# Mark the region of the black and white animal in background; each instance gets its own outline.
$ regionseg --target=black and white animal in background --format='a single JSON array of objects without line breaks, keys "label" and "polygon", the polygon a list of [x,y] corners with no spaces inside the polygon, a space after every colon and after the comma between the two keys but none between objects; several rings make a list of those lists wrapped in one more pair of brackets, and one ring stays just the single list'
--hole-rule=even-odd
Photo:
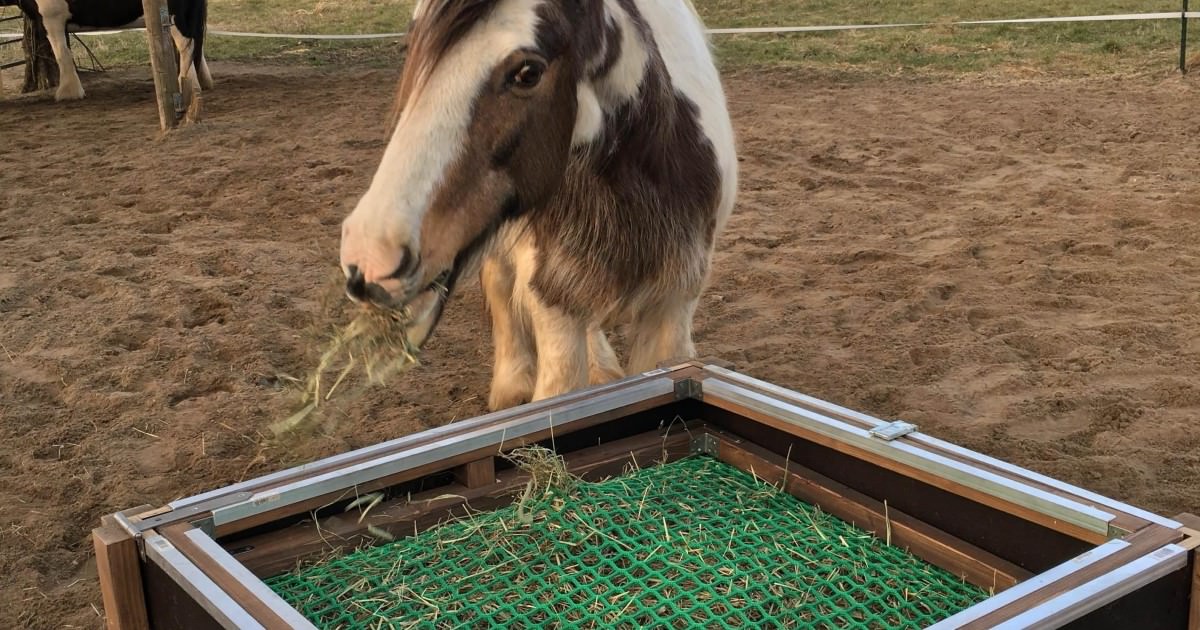
[{"label": "black and white animal in background", "polygon": [[[497,410],[654,368],[658,361],[693,355],[692,316],[709,273],[714,244],[734,206],[737,183],[735,141],[722,87],[700,19],[689,0],[418,0],[409,39],[409,50],[398,91],[398,118],[372,183],[342,227],[341,260],[351,298],[411,312],[410,340],[419,345],[429,337],[460,274],[478,265],[493,326],[495,361],[489,406]],[[605,334],[617,325],[626,327],[631,353],[622,367]]]},{"label": "black and white animal in background", "polygon": [[[60,82],[56,92],[56,100],[74,100],[83,98],[84,92],[67,41],[68,24],[81,28],[117,28],[128,27],[139,21],[143,14],[142,0],[16,0],[19,7],[28,15],[40,15],[47,33],[59,70]],[[181,92],[187,95],[211,88],[212,80],[203,53],[203,48],[207,11],[207,0],[168,0],[167,5],[174,22],[171,31],[175,46],[179,53],[179,79]]]}]

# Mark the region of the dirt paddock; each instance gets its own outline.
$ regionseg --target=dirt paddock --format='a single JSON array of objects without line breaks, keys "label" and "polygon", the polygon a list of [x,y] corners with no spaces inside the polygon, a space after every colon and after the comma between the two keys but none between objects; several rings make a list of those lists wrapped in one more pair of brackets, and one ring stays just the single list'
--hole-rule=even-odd
[{"label": "dirt paddock", "polygon": [[[739,73],[727,79],[744,168],[739,208],[722,241],[696,327],[700,353],[729,359],[740,371],[867,412],[914,421],[930,433],[1167,515],[1200,507],[1200,187],[1196,85],[1182,78],[1019,82],[838,81],[818,76]],[[0,553],[0,624],[26,628],[98,627],[99,596],[88,533],[102,514],[144,503],[157,504],[251,476],[482,413],[491,360],[477,282],[466,282],[418,370],[341,410],[340,421],[309,442],[279,446],[266,439],[266,425],[285,416],[293,402],[280,374],[300,375],[308,364],[308,335],[337,256],[338,223],[367,183],[379,156],[394,72],[217,65],[205,123],[157,143],[151,86],[142,69],[89,78],[87,101],[62,106],[40,96],[0,102]]]}]

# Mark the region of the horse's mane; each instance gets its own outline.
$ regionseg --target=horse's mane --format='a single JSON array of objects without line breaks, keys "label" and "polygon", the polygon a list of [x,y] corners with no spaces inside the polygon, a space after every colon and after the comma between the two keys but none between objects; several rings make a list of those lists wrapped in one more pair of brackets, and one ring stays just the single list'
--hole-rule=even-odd
[{"label": "horse's mane", "polygon": [[488,16],[500,0],[424,0],[426,6],[422,7],[411,26],[407,37],[404,67],[389,121],[389,133],[395,127],[408,96],[427,78],[447,51],[465,36],[473,26]]}]

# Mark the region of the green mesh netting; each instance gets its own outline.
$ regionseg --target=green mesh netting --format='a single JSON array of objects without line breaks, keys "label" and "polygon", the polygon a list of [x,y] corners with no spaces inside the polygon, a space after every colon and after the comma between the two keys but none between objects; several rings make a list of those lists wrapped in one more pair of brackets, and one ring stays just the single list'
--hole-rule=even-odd
[{"label": "green mesh netting", "polygon": [[697,456],[598,483],[581,483],[567,494],[552,491],[539,500],[446,524],[418,535],[360,551],[266,580],[267,584],[321,628],[422,627],[595,628],[914,628],[928,626],[988,597],[986,592],[709,456]]}]

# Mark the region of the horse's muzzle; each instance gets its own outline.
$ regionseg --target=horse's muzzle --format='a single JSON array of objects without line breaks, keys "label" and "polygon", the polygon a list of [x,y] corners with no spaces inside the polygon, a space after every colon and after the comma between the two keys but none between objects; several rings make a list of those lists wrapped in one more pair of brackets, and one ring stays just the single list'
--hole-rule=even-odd
[{"label": "horse's muzzle", "polygon": [[390,306],[393,301],[391,294],[381,285],[374,283],[367,283],[361,270],[355,265],[350,265],[347,270],[347,278],[345,288],[347,294],[350,299],[357,302],[369,302],[381,306]]},{"label": "horse's muzzle", "polygon": [[418,347],[422,346],[439,322],[446,302],[450,294],[457,275],[455,268],[447,269],[425,287],[399,299],[394,296],[384,287],[376,283],[368,283],[357,266],[352,265],[347,268],[346,293],[350,299],[356,302],[366,302],[382,308],[393,309],[404,309],[411,319],[407,327],[407,333],[412,344]]}]

